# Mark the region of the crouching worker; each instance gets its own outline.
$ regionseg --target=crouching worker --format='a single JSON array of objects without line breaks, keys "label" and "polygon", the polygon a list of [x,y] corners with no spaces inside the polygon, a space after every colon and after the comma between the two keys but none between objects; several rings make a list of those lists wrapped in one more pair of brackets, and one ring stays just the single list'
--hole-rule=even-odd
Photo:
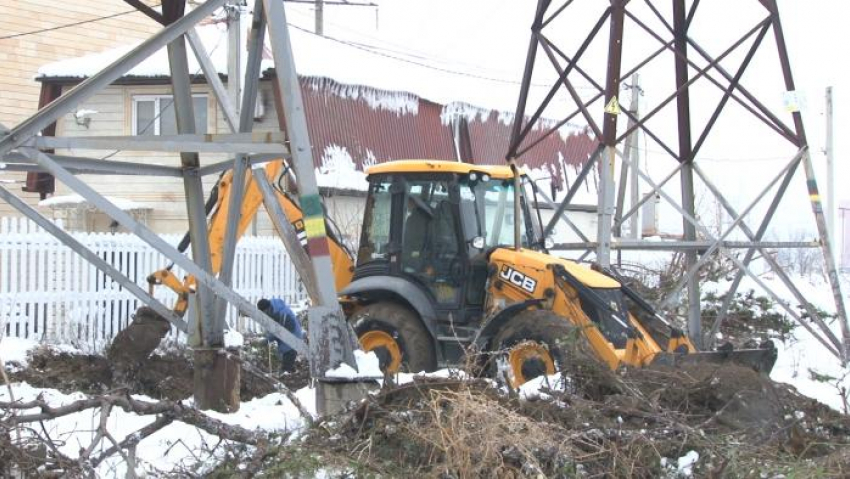
[{"label": "crouching worker", "polygon": [[[258,301],[257,306],[261,311],[268,315],[276,322],[282,326],[296,337],[303,340],[305,335],[301,325],[295,314],[282,299],[276,298],[270,299],[262,299]],[[297,352],[291,347],[273,335],[269,334],[266,338],[271,342],[276,343],[279,358],[281,365],[283,371],[292,372],[294,368]]]}]

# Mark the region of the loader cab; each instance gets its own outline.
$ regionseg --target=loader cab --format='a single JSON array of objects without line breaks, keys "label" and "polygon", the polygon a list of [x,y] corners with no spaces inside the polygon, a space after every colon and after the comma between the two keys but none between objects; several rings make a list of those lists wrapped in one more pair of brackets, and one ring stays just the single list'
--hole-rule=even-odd
[{"label": "loader cab", "polygon": [[514,218],[514,182],[510,168],[437,161],[399,161],[378,165],[368,170],[369,190],[365,206],[364,219],[354,279],[375,276],[400,278],[425,294],[434,308],[436,317],[436,336],[442,336],[441,326],[448,327],[455,336],[459,328],[474,324],[482,316],[487,275],[487,253],[498,246],[514,246],[514,224],[519,220],[523,247],[531,247],[538,243],[539,227],[522,194],[520,218]]}]

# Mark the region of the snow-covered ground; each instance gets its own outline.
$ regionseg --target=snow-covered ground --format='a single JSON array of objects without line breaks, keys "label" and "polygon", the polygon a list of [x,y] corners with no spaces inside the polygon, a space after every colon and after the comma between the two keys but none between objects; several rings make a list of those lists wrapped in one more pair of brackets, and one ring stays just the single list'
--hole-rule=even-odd
[{"label": "snow-covered ground", "polygon": [[[193,469],[201,465],[213,465],[213,459],[224,455],[224,446],[219,438],[190,425],[176,421],[138,443],[136,451],[137,469],[138,473],[178,472],[184,469],[197,473],[204,472]],[[297,408],[283,393],[277,392],[241,403],[240,409],[232,414],[223,414],[212,411],[204,411],[209,416],[231,425],[237,425],[250,430],[260,430],[282,434],[298,431],[303,427],[304,421]],[[72,458],[78,458],[80,451],[92,442],[100,420],[100,408],[87,410],[44,422],[44,429],[62,453]],[[85,394],[78,392],[66,394],[55,389],[34,387],[24,381],[0,388],[0,402],[10,402],[10,389],[15,401],[24,402],[42,399],[53,407],[62,406],[86,398]],[[107,424],[110,434],[119,442],[155,420],[155,416],[141,416],[114,407]],[[28,351],[39,346],[35,341],[5,337],[0,344],[0,351],[5,362],[26,365]],[[114,455],[100,464],[96,470],[99,477],[124,477],[127,465],[121,456]],[[315,398],[313,389],[306,387],[294,393],[299,401],[315,415]],[[95,457],[112,445],[105,440],[89,457]],[[134,400],[156,402],[152,398],[134,394]],[[24,414],[39,412],[35,409],[18,411]],[[73,352],[72,348],[61,348],[66,352]],[[191,407],[192,401],[187,400],[184,404]]]}]

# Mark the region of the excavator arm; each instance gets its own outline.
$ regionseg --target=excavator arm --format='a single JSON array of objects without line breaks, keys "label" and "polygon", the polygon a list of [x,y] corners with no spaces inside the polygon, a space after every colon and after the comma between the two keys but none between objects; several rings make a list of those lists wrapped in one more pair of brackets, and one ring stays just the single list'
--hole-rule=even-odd
[{"label": "excavator arm", "polygon": [[[232,171],[227,171],[219,180],[211,195],[211,200],[208,204],[208,235],[210,247],[212,272],[217,275],[221,270],[226,231],[227,215],[230,208],[230,190],[232,186]],[[163,285],[177,293],[178,299],[174,307],[175,314],[183,315],[187,309],[189,293],[195,289],[195,278],[191,275],[181,280],[177,277],[170,266],[152,273],[148,278],[149,287],[152,295],[155,286]],[[351,282],[354,268],[352,256],[343,244],[333,225],[327,225],[329,233],[329,244],[337,291],[341,289]],[[254,219],[263,201],[263,197],[250,169],[246,176],[246,182],[239,221],[237,227],[237,238],[241,237]],[[300,238],[304,236],[303,214],[295,199],[280,189],[276,189],[276,197],[287,219],[294,227]],[[263,172],[274,185],[284,172],[284,165],[282,160],[266,163]],[[188,241],[184,240],[180,246],[183,251],[188,245]],[[306,241],[302,241],[302,246],[306,247]]]}]

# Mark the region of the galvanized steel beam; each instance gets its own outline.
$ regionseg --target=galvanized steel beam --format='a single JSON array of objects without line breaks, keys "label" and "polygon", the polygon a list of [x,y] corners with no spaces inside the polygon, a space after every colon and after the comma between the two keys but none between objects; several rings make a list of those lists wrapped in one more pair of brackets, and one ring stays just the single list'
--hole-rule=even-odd
[{"label": "galvanized steel beam", "polygon": [[[239,133],[246,133],[253,131],[254,117],[254,111],[253,107],[257,98],[262,57],[262,52],[265,34],[265,17],[260,0],[255,3],[249,48],[249,55],[245,73],[245,82],[238,128]],[[238,229],[241,217],[241,206],[243,201],[246,177],[246,170],[249,166],[249,160],[246,154],[240,154],[233,160],[233,167],[228,205],[224,243],[222,247],[222,260],[219,278],[224,284],[229,286],[231,282],[234,263]],[[226,302],[220,299],[217,306],[217,314],[223,317],[226,312]],[[229,21],[233,21],[233,17],[229,17]]]},{"label": "galvanized steel beam", "polygon": [[197,134],[191,133],[172,135],[140,136],[86,137],[35,137],[31,145],[41,148],[68,149],[112,150],[143,151],[182,152],[189,151],[203,153],[253,153],[282,154],[287,152],[284,142],[286,138],[279,132],[267,132],[216,134]]},{"label": "galvanized steel beam", "polygon": [[[315,176],[311,147],[302,97],[294,61],[283,2],[272,0],[262,0],[267,19],[269,36],[276,67],[276,80],[280,92],[290,145],[290,152],[298,183],[300,204],[304,216],[305,228],[308,238],[308,250],[319,293],[320,302],[317,306],[333,309],[336,314],[323,314],[314,316],[322,319],[310,328],[311,362],[311,375],[322,380],[327,371],[344,363],[356,368],[353,352],[357,345],[353,332],[344,320],[335,289],[335,280],[330,259],[327,234],[325,227],[324,211]],[[339,330],[347,333],[338,336]]]},{"label": "galvanized steel beam", "polygon": [[[62,166],[77,174],[125,175],[171,177],[182,177],[182,172],[179,168],[166,166],[143,163],[116,161],[74,156],[50,154],[47,155]],[[13,151],[5,156],[1,161],[11,163],[19,163],[31,166],[35,169],[26,171],[41,171],[35,161],[21,153]]]}]

